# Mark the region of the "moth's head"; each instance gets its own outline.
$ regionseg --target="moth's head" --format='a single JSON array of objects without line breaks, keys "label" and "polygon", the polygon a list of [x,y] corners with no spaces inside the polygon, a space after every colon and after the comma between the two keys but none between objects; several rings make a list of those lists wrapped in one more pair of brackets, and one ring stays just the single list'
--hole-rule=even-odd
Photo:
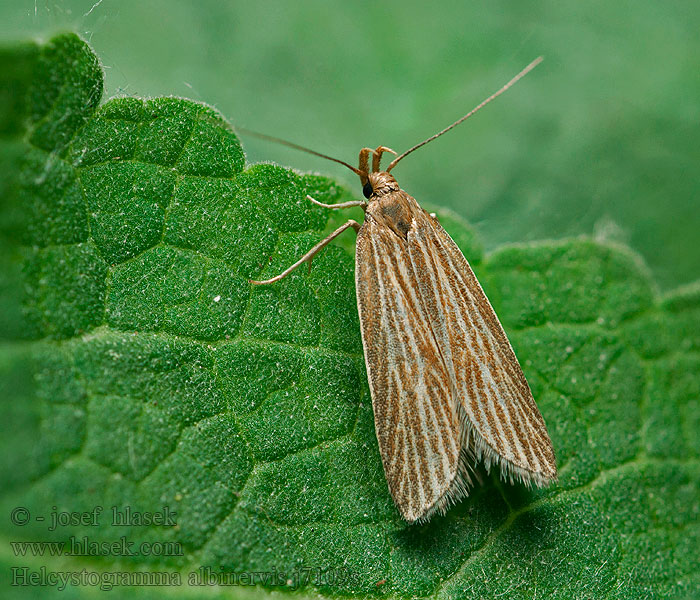
[{"label": "moth's head", "polygon": [[376,199],[389,193],[399,191],[399,185],[393,176],[389,173],[381,171],[368,174],[366,178],[360,177],[366,180],[363,184],[363,195],[368,199],[372,198]]},{"label": "moth's head", "polygon": [[[358,169],[352,169],[359,175],[363,190],[363,194],[367,199],[380,197],[388,193],[399,190],[399,186],[393,176],[389,174],[390,167],[385,171],[380,171],[380,166],[382,155],[386,152],[396,154],[393,150],[384,146],[380,146],[376,149],[364,148],[360,151]],[[369,159],[370,154],[373,158],[370,170]]]}]

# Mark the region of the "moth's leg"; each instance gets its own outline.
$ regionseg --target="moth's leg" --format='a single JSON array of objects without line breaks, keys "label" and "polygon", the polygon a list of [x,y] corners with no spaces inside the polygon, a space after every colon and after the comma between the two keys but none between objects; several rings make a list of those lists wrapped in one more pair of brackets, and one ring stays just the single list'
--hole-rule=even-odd
[{"label": "moth's leg", "polygon": [[380,164],[382,155],[385,151],[396,155],[397,153],[391,149],[387,147],[383,146],[378,146],[373,152],[372,171],[377,173],[380,169]]},{"label": "moth's leg", "polygon": [[326,208],[331,209],[339,209],[352,207],[359,206],[366,206],[368,202],[364,201],[351,201],[343,203],[335,204],[328,204],[322,203],[316,200],[309,195],[307,195],[306,198],[316,205]]},{"label": "moth's leg", "polygon": [[346,230],[351,227],[358,233],[361,227],[355,220],[349,220],[323,240],[318,243],[295,263],[280,274],[270,279],[261,281],[249,280],[251,284],[259,285],[270,284],[279,281],[305,262],[310,262],[316,254],[332,240]]}]

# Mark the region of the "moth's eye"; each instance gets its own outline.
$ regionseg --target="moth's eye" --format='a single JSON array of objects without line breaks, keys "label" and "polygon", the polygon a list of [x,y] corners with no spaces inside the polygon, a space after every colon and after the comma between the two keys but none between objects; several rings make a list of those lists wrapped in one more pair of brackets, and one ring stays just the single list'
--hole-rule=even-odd
[{"label": "moth's eye", "polygon": [[373,192],[373,188],[369,182],[363,186],[363,194],[365,198],[369,199]]}]

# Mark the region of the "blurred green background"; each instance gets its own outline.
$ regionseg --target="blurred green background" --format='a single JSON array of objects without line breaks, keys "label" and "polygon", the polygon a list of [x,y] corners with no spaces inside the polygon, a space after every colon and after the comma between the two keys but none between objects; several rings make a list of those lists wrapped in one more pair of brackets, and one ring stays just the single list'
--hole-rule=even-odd
[{"label": "blurred green background", "polygon": [[[587,234],[629,244],[644,256],[662,290],[697,279],[700,271],[700,9],[698,1],[577,2],[458,2],[299,0],[292,2],[88,0],[84,1],[0,0],[0,42],[47,37],[65,28],[78,32],[91,43],[106,69],[107,95],[176,95],[204,101],[218,108],[232,123],[286,138],[354,163],[360,146],[386,144],[400,152],[455,120],[540,54],[546,61],[506,95],[464,125],[403,161],[394,173],[403,188],[422,202],[448,206],[474,223],[488,248],[504,243]],[[355,175],[337,165],[269,143],[243,138],[249,162],[270,160],[301,170],[333,175],[361,194]]]}]

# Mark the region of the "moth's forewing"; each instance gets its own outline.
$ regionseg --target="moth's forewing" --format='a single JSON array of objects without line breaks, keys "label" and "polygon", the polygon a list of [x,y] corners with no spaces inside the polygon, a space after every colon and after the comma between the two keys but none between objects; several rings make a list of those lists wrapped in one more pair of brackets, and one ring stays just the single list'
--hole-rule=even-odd
[{"label": "moth's forewing", "polygon": [[462,421],[463,431],[477,460],[484,460],[486,468],[498,463],[503,477],[519,479],[527,484],[545,485],[556,477],[556,465],[551,442],[543,419],[537,407],[516,356],[495,313],[467,261],[454,242],[437,221],[422,211],[408,237],[408,249],[420,296],[429,313],[434,315],[431,325],[456,394],[454,399]]},{"label": "moth's forewing", "polygon": [[403,517],[409,521],[421,519],[437,505],[453,484],[459,468],[460,444],[460,424],[448,373],[430,328],[429,319],[421,303],[405,241],[395,231],[373,218],[373,209],[382,207],[383,199],[370,205],[363,225],[358,235],[356,253],[356,287],[366,366],[372,398],[376,431],[386,477],[391,494]]},{"label": "moth's forewing", "polygon": [[356,289],[364,349],[380,452],[391,494],[402,515],[409,521],[423,520],[467,494],[471,481],[469,473],[477,460],[484,459],[487,468],[498,463],[503,475],[543,486],[557,475],[550,439],[514,353],[497,318],[464,256],[441,226],[402,191],[388,194],[369,203],[364,224],[358,235],[356,255]]}]

